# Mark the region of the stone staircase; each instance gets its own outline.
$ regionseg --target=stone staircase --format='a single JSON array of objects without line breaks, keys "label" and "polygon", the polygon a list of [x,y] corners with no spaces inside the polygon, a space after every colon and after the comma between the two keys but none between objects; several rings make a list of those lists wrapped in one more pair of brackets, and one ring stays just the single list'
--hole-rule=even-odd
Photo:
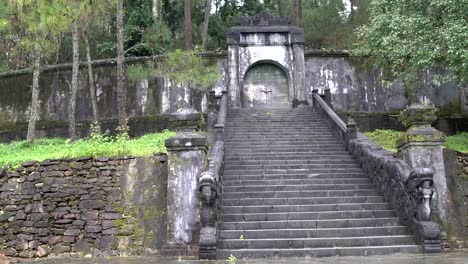
[{"label": "stone staircase", "polygon": [[397,253],[420,253],[421,249],[409,234],[406,227],[401,225],[399,220],[376,188],[332,133],[316,112],[310,108],[291,109],[279,108],[275,109],[230,109],[225,131],[225,165],[223,177],[223,189],[217,255],[217,259],[227,259],[231,254],[239,258],[294,257],[318,257],[343,255],[379,255]]}]

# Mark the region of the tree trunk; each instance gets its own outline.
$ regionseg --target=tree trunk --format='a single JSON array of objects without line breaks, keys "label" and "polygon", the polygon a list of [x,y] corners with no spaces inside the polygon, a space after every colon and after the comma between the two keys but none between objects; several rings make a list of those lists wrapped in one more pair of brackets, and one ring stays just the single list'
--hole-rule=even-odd
[{"label": "tree trunk", "polygon": [[76,122],[75,118],[76,102],[76,96],[78,88],[79,66],[79,35],[78,26],[76,21],[74,21],[72,26],[73,26],[72,38],[73,56],[72,73],[72,77],[70,97],[68,110],[69,120],[69,138],[73,141],[77,139],[76,130]]},{"label": "tree trunk", "polygon": [[152,13],[155,20],[157,20],[159,17],[158,2],[158,0],[152,0]]},{"label": "tree trunk", "polygon": [[39,79],[41,71],[40,67],[42,54],[39,47],[37,43],[33,55],[33,77],[32,92],[32,96],[28,126],[27,136],[27,140],[31,142],[35,140],[36,136],[36,122],[39,118]]},{"label": "tree trunk", "polygon": [[126,129],[127,124],[126,121],[127,117],[126,112],[126,98],[125,91],[124,60],[124,38],[123,33],[124,29],[123,20],[123,0],[118,0],[117,7],[117,16],[116,20],[117,28],[117,87],[116,85],[117,93],[117,102],[119,125],[121,129]]},{"label": "tree trunk", "polygon": [[295,25],[300,27],[302,23],[302,1],[300,0],[296,0],[294,1],[295,19]]},{"label": "tree trunk", "polygon": [[192,30],[191,11],[192,6],[191,4],[191,0],[184,0],[184,34],[185,46],[185,50],[191,50],[192,48]]},{"label": "tree trunk", "polygon": [[89,88],[91,103],[93,114],[93,123],[97,133],[101,134],[101,127],[99,122],[98,111],[97,99],[96,96],[94,79],[93,72],[91,55],[89,43],[88,35],[87,31],[83,33],[83,38],[85,43],[86,49],[87,64],[88,72]]},{"label": "tree trunk", "polygon": [[205,50],[207,49],[208,35],[209,17],[210,19],[211,7],[212,1],[210,0],[206,0],[205,16],[203,32],[202,37],[202,41],[203,49]]}]

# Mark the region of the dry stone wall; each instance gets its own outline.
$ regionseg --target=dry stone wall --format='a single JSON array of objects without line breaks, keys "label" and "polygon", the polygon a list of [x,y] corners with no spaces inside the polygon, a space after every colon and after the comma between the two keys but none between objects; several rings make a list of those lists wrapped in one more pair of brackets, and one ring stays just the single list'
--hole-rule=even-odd
[{"label": "dry stone wall", "polygon": [[464,233],[465,245],[468,246],[468,154],[466,154],[458,153],[457,157],[460,168],[458,175],[459,177],[463,179],[464,198],[465,214],[465,231]]},{"label": "dry stone wall", "polygon": [[167,168],[164,155],[147,158],[87,158],[54,160],[42,162],[27,162],[21,167],[13,171],[0,170],[0,249],[6,256],[26,258],[42,257],[66,254],[81,256],[89,255],[96,256],[109,256],[121,254],[134,254],[141,253],[145,250],[156,250],[162,245],[165,234],[165,189],[167,178]]}]

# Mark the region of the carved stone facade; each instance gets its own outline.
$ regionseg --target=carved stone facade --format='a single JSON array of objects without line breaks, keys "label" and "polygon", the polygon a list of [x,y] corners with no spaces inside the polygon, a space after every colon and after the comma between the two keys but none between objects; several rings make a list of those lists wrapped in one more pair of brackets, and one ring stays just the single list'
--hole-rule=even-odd
[{"label": "carved stone facade", "polygon": [[[244,96],[248,96],[249,91],[245,89],[244,82],[247,72],[252,68],[259,64],[272,64],[283,70],[287,77],[288,87],[287,95],[289,105],[297,106],[302,103],[307,104],[307,93],[305,87],[304,29],[290,25],[286,19],[274,17],[264,12],[256,16],[248,18],[246,17],[239,18],[239,22],[240,26],[233,27],[227,32],[228,54],[228,70],[229,80],[228,84],[229,100],[230,107],[250,107],[245,103]],[[252,100],[257,100],[257,98],[252,98]]]}]

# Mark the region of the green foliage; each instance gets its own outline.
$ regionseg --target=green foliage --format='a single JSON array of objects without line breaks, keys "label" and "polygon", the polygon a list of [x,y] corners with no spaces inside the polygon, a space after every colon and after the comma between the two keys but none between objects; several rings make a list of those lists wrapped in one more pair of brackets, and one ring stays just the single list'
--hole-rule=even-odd
[{"label": "green foliage", "polygon": [[227,260],[229,263],[230,264],[236,264],[237,260],[238,259],[234,256],[232,255],[231,254]]},{"label": "green foliage", "polygon": [[452,72],[452,77],[463,84],[468,82],[468,22],[468,1],[450,0],[428,0],[424,1],[406,0],[373,0],[370,7],[370,23],[360,31],[357,55],[370,55],[381,68],[385,69],[387,78],[392,79],[401,78],[409,90],[417,90],[421,85],[421,77],[423,72],[438,66],[449,67]]},{"label": "green foliage", "polygon": [[162,58],[162,61],[157,64],[139,65],[134,65],[127,68],[127,77],[133,81],[138,81],[146,78],[158,76],[167,78],[172,81],[181,85],[188,85],[192,88],[203,90],[210,88],[214,85],[219,78],[220,74],[216,64],[210,66],[208,63],[200,54],[200,50],[195,50],[185,51],[178,49],[173,52],[169,53]]},{"label": "green foliage", "polygon": [[0,167],[10,166],[17,167],[26,161],[33,160],[41,161],[49,159],[72,158],[87,156],[91,156],[95,157],[102,156],[118,156],[122,155],[145,156],[150,156],[158,152],[166,152],[165,145],[165,140],[175,135],[175,132],[167,131],[159,133],[148,134],[139,138],[131,139],[124,133],[116,136],[112,136],[107,133],[102,134],[92,133],[91,137],[87,140],[81,139],[74,142],[61,138],[39,139],[32,143],[25,141],[12,142],[8,144],[0,144]]},{"label": "green foliage", "polygon": [[[396,144],[398,139],[403,136],[404,132],[391,130],[381,130],[377,129],[376,131],[370,132],[365,133],[368,138],[372,140],[378,145],[388,150],[393,152],[397,152],[397,148]],[[447,137],[445,147],[449,149],[455,150],[464,153],[468,153],[468,132],[463,132]]]},{"label": "green foliage", "polygon": [[303,22],[306,26],[305,37],[306,46],[317,49],[326,48],[330,49],[339,48],[345,48],[349,46],[347,42],[352,34],[352,27],[347,22],[347,17],[343,15],[345,8],[342,0],[320,0],[318,1],[303,1]]},{"label": "green foliage", "polygon": [[378,145],[388,150],[393,152],[397,152],[397,148],[396,143],[399,138],[403,136],[404,132],[391,130],[383,130],[377,129],[376,131],[370,132],[365,133],[368,138],[372,140]]},{"label": "green foliage", "polygon": [[194,88],[201,89],[206,89],[213,85],[219,78],[219,72],[216,65],[207,65],[207,62],[200,55],[200,50],[183,51],[178,49],[164,57],[162,64],[158,68],[160,72],[160,75],[180,84],[187,84]]},{"label": "green foliage", "polygon": [[446,147],[450,149],[458,151],[462,153],[468,153],[468,132],[462,132],[452,136],[448,136],[446,140]]}]

